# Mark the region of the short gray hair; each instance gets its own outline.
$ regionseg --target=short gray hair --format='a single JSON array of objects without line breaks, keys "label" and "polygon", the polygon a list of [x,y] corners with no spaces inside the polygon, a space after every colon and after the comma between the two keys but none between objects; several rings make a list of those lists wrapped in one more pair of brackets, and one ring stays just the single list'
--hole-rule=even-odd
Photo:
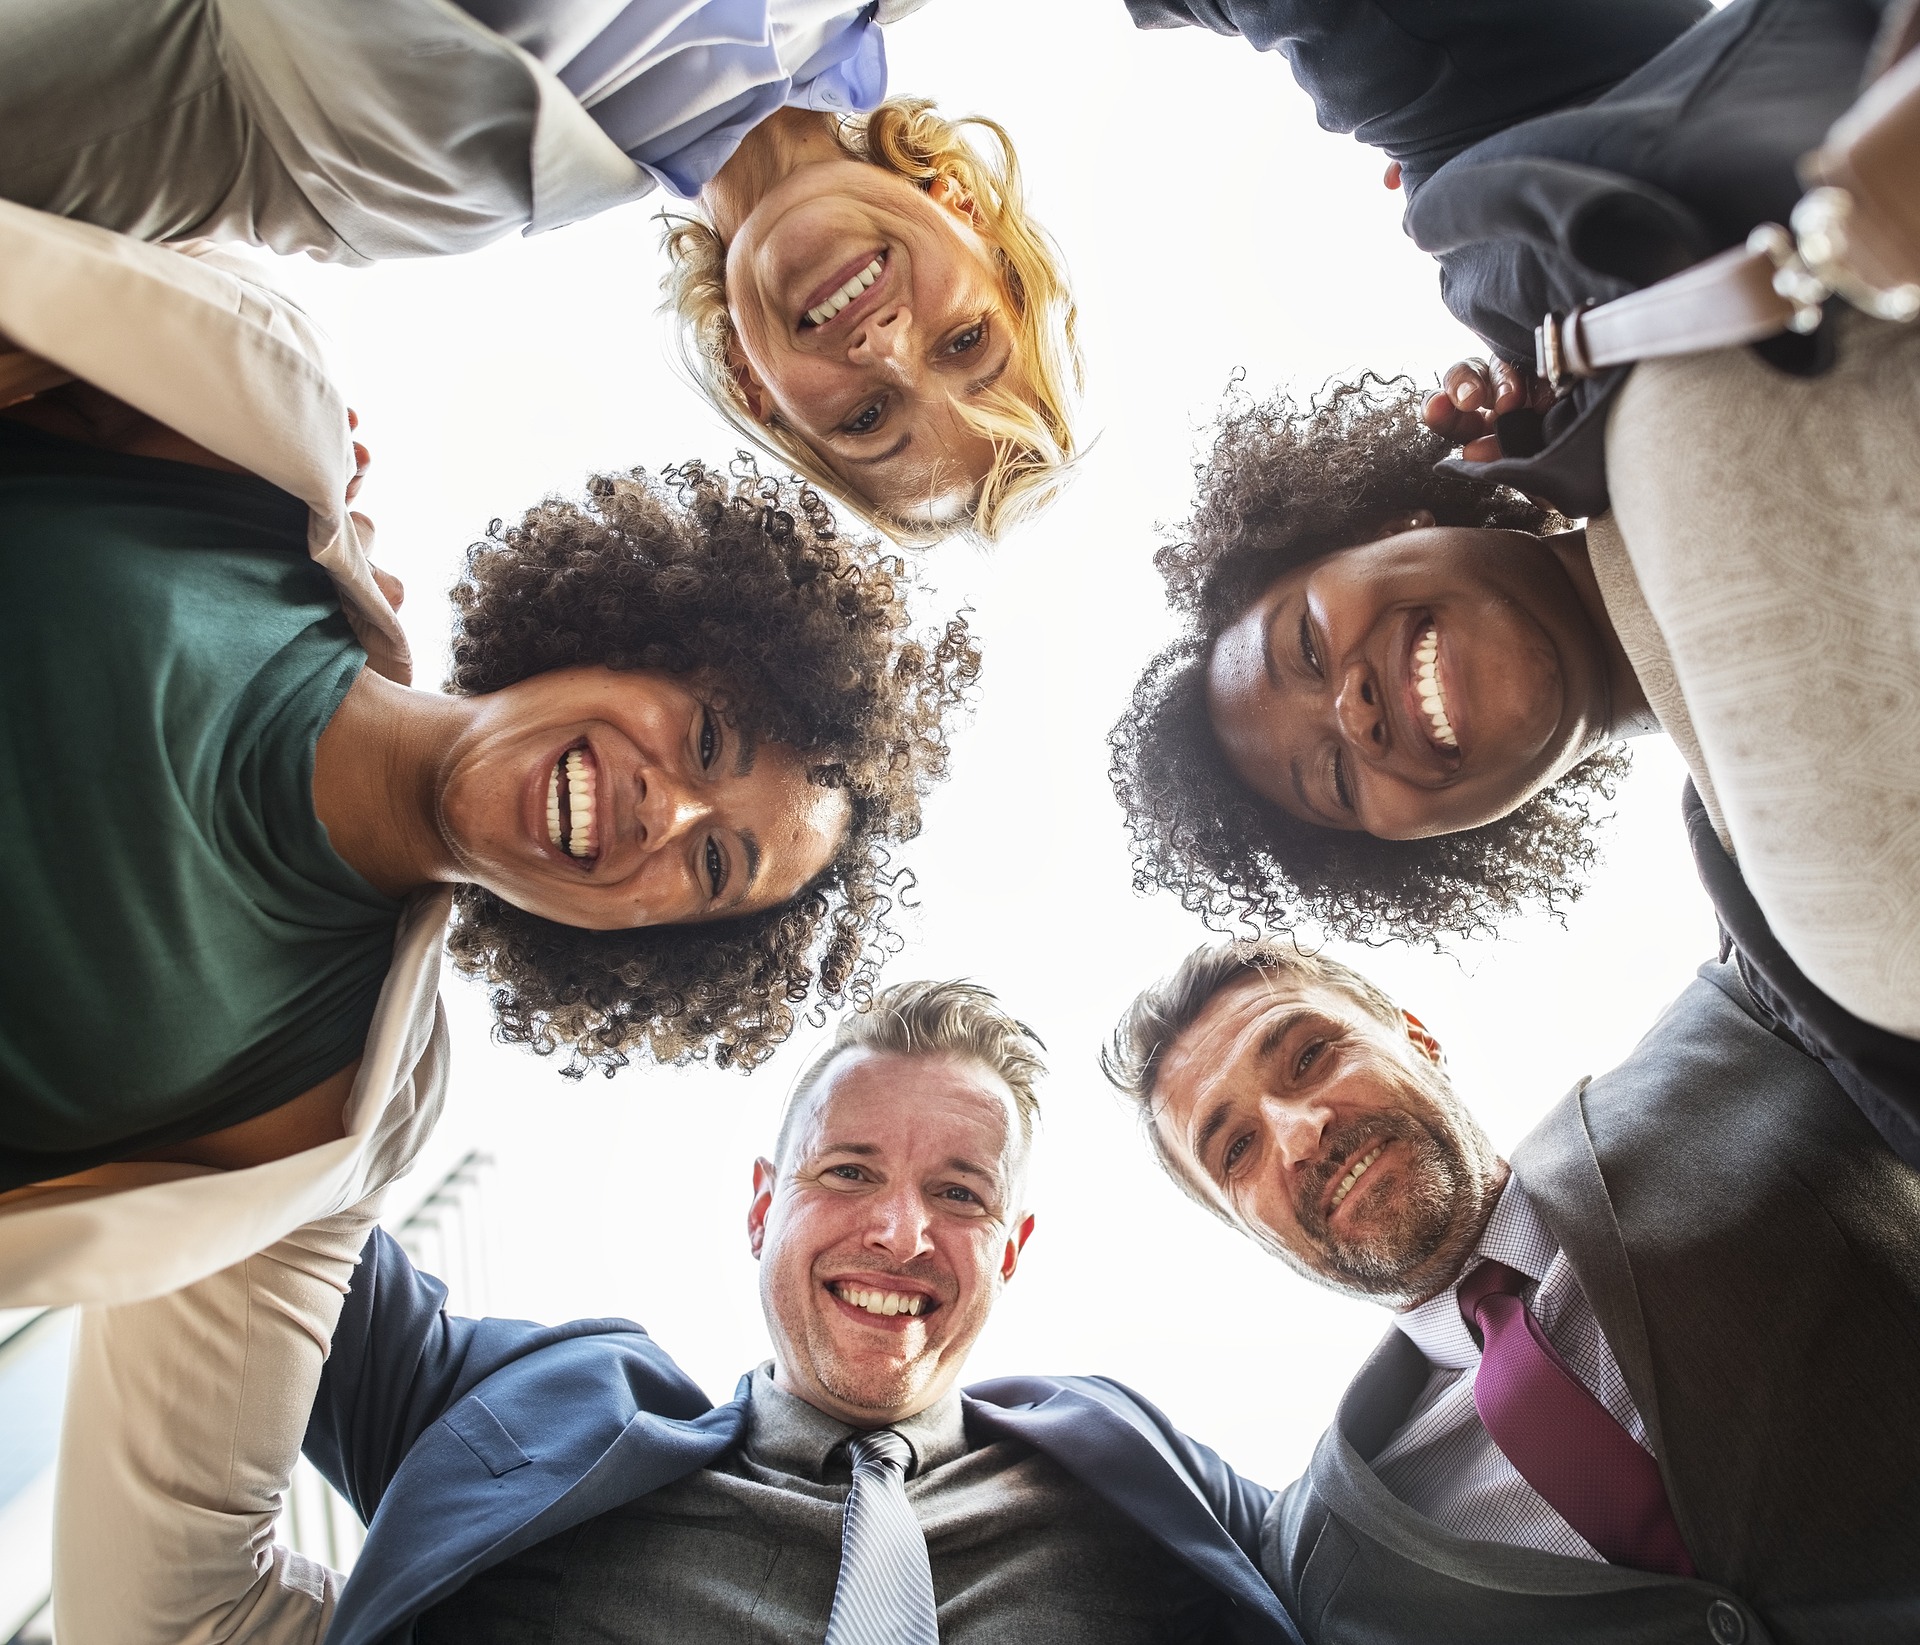
[{"label": "short gray hair", "polygon": [[1106,1078],[1133,1104],[1152,1149],[1164,1169],[1190,1197],[1237,1227],[1193,1180],[1184,1164],[1170,1153],[1154,1119],[1154,1097],[1160,1067],[1168,1048],[1195,1022],[1219,993],[1250,973],[1273,973],[1297,982],[1326,984],[1346,994],[1366,1011],[1397,1031],[1406,1023],[1400,1008],[1368,978],[1336,960],[1301,951],[1289,938],[1208,943],[1190,953],[1172,973],[1139,993],[1125,1012],[1099,1058]]},{"label": "short gray hair", "polygon": [[1030,1145],[1039,1110],[1037,1086],[1046,1071],[1043,1043],[1032,1028],[1007,1013],[988,989],[967,980],[923,981],[900,983],[880,991],[868,1008],[844,1015],[831,1042],[802,1073],[786,1103],[776,1141],[774,1159],[781,1162],[806,1102],[834,1060],[844,1052],[860,1048],[895,1055],[966,1058],[984,1065],[1008,1085],[1019,1121],[1023,1150]]}]

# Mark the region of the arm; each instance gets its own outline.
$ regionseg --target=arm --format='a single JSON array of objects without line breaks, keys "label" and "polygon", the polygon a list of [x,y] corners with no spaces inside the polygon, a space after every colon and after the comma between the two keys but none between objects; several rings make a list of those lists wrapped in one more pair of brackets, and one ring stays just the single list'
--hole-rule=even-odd
[{"label": "arm", "polygon": [[272,1535],[328,1342],[361,1246],[378,1210],[378,1196],[352,1210],[306,1225],[268,1249],[185,1289],[145,1302],[85,1310],[77,1333],[59,1459],[54,1597],[62,1637],[95,1645],[319,1645],[341,1583],[338,1575],[273,1543]]},{"label": "arm", "polygon": [[1312,101],[1322,128],[1351,134],[1400,161],[1410,190],[1461,149],[1524,119],[1590,98],[1635,70],[1711,11],[1705,0],[1568,0],[1547,7],[1534,0],[1144,0],[1126,0],[1136,26],[1147,29],[1195,26],[1242,37],[1257,50],[1281,52]]}]

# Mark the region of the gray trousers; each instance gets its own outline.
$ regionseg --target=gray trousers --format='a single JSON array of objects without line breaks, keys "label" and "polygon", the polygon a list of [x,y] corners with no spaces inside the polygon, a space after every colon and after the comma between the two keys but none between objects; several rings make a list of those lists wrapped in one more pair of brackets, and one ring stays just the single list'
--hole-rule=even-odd
[{"label": "gray trousers", "polygon": [[531,145],[539,93],[512,51],[444,0],[0,0],[0,198],[147,239],[226,238],[348,263],[466,251],[525,224],[531,215]]}]

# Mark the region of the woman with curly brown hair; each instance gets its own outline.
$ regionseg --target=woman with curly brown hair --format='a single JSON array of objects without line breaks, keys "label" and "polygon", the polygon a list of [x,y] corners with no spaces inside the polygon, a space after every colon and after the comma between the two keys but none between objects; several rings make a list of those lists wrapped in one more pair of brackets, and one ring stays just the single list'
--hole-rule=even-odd
[{"label": "woman with curly brown hair", "polygon": [[1422,398],[1409,384],[1369,378],[1333,387],[1308,407],[1280,397],[1223,414],[1185,535],[1156,556],[1186,631],[1148,666],[1112,736],[1114,782],[1134,836],[1137,884],[1160,884],[1206,914],[1288,924],[1305,914],[1343,937],[1419,939],[1483,929],[1527,904],[1572,896],[1593,858],[1592,811],[1626,767],[1617,739],[1657,728],[1601,599],[1580,531],[1517,493],[1433,468],[1447,446],[1422,423]]}]

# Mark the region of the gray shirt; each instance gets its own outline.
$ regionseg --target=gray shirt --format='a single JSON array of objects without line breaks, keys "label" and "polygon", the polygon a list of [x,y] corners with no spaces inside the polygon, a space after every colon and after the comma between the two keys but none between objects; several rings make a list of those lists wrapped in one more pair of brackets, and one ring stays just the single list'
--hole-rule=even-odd
[{"label": "gray shirt", "polygon": [[[612,1645],[782,1645],[823,1638],[838,1572],[844,1504],[851,1480],[845,1445],[854,1430],[777,1388],[766,1365],[746,1379],[748,1410],[742,1443],[718,1463],[562,1533],[487,1571],[419,1619],[418,1645],[498,1645],[587,1639]],[[1109,1645],[1203,1639],[1224,1608],[1217,1593],[1142,1530],[1042,1454],[1016,1441],[971,1442],[958,1393],[895,1427],[913,1450],[906,1492],[927,1537],[943,1645]]]}]

